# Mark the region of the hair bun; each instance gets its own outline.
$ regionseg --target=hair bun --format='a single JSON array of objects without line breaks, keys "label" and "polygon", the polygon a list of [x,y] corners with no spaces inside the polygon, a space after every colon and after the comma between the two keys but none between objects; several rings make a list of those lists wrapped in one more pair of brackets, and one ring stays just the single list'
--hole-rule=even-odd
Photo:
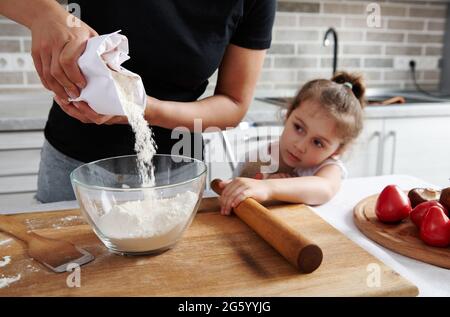
[{"label": "hair bun", "polygon": [[331,80],[336,83],[341,84],[350,83],[352,87],[351,88],[351,89],[355,96],[360,102],[363,107],[365,103],[364,94],[365,96],[365,85],[362,74],[352,73],[343,72],[339,72],[335,74]]}]

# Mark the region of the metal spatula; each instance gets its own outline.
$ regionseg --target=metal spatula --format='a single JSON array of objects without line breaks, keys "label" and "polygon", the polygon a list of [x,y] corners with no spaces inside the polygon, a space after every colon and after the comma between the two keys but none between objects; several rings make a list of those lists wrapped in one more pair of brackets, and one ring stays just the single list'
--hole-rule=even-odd
[{"label": "metal spatula", "polygon": [[0,230],[13,236],[19,239],[28,245],[28,252],[29,256],[57,273],[66,272],[68,264],[74,264],[83,265],[93,260],[94,256],[84,250],[77,247],[69,242],[47,238],[41,236],[28,230],[28,228],[23,224],[14,220],[8,216],[0,215]]}]

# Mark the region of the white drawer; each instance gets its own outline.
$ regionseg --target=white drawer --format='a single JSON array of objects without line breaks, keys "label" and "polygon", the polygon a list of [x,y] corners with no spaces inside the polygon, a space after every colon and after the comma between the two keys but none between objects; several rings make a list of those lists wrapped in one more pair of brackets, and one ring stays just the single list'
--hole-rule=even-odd
[{"label": "white drawer", "polygon": [[44,135],[43,131],[38,131],[30,132],[24,131],[26,132],[0,132],[0,151],[3,150],[21,149],[40,148],[42,147],[44,140]]},{"label": "white drawer", "polygon": [[29,193],[37,191],[37,175],[26,175],[24,176],[0,177],[0,196],[3,194],[8,194]]},{"label": "white drawer", "polygon": [[35,192],[29,192],[31,193],[9,194],[0,194],[0,213],[3,211],[8,211],[19,208],[23,209],[23,211],[27,211],[27,206],[33,206],[39,204],[34,198]]},{"label": "white drawer", "polygon": [[39,166],[41,149],[36,149],[34,150],[24,150],[4,151],[0,151],[0,177],[5,176],[10,176],[28,174],[37,174]]}]

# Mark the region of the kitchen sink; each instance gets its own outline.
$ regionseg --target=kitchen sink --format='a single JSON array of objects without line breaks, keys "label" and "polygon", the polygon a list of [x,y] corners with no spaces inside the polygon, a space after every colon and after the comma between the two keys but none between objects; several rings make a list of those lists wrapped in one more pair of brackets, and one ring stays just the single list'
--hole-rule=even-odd
[{"label": "kitchen sink", "polygon": [[[382,103],[389,100],[389,104],[424,104],[450,102],[449,99],[427,96],[416,93],[408,92],[387,92],[389,93],[378,94],[368,93],[366,101],[369,106],[382,106],[389,105]],[[258,100],[283,107],[288,106],[293,99],[292,97],[287,97],[272,96],[268,97],[257,98]]]},{"label": "kitchen sink", "polygon": [[[366,99],[367,104],[370,105],[382,106],[384,101],[393,100],[392,104],[416,104],[433,103],[437,103],[448,102],[448,100],[435,97],[427,96],[420,96],[404,93],[377,95],[369,95]],[[396,97],[396,101],[392,99]]]}]

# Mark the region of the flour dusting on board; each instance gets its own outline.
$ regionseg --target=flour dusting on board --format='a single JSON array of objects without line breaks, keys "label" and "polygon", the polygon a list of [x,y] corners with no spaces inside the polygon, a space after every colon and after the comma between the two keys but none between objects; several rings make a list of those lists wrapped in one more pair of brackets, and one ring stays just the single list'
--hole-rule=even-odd
[{"label": "flour dusting on board", "polygon": [[11,261],[11,257],[9,256],[4,256],[2,260],[0,260],[0,267],[4,267],[10,263]]},{"label": "flour dusting on board", "polygon": [[3,288],[8,287],[9,285],[18,281],[21,279],[21,274],[18,274],[18,275],[11,277],[6,277],[3,275],[0,276],[0,289]]}]

